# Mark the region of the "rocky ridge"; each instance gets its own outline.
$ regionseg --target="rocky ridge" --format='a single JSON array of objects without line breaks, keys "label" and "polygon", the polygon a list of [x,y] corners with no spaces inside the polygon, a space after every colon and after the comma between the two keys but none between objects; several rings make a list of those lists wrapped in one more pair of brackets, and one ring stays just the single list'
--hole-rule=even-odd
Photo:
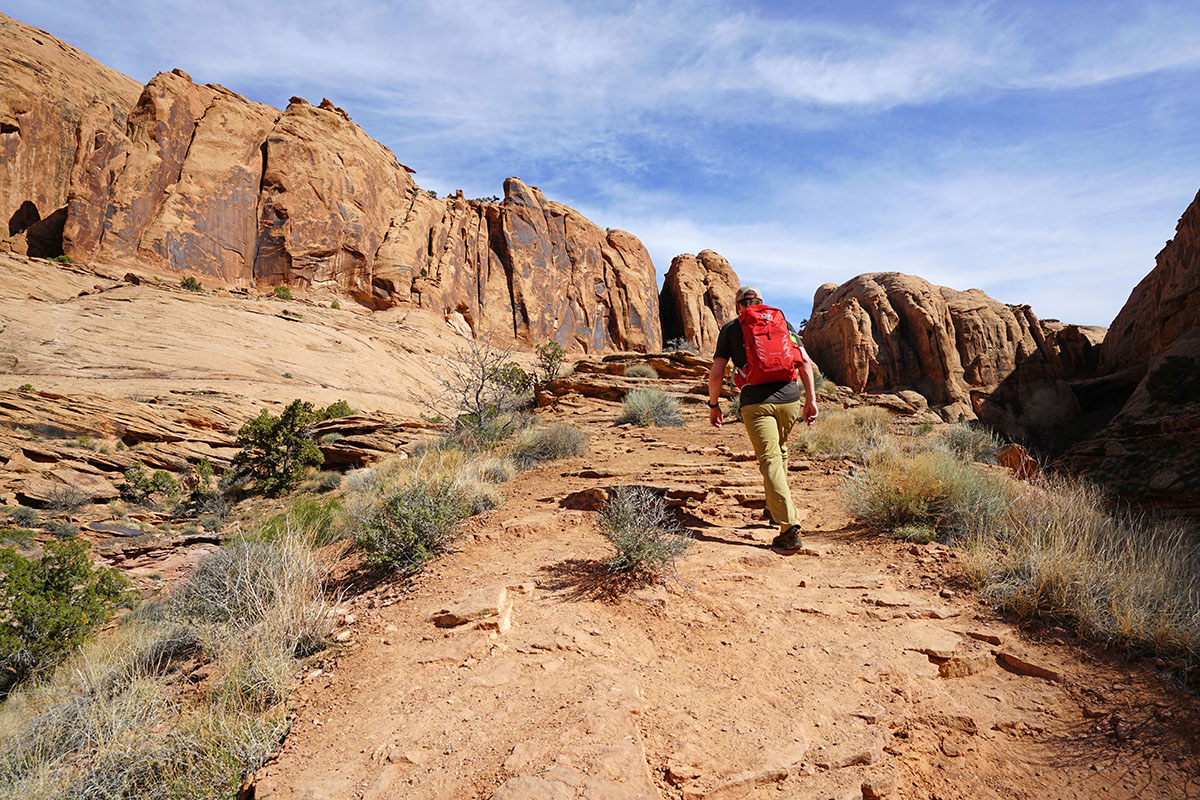
[{"label": "rocky ridge", "polygon": [[694,346],[702,353],[713,353],[721,326],[736,316],[735,296],[739,285],[739,279],[726,258],[711,250],[702,250],[698,255],[680,254],[673,258],[659,293],[659,305],[664,343],[680,339]]},{"label": "rocky ridge", "polygon": [[167,274],[192,275],[209,284],[244,288],[286,286],[321,296],[348,295],[374,310],[405,303],[462,319],[471,329],[529,345],[552,339],[577,352],[610,349],[655,350],[661,341],[653,266],[642,243],[624,231],[605,230],[515,178],[506,181],[503,202],[432,197],[418,188],[406,167],[327,99],[315,106],[295,97],[282,112],[215,84],[197,84],[182,70],[158,73],[144,88],[42,32],[0,15],[0,81],[6,106],[0,109],[0,152],[4,152],[0,211],[10,220],[4,250],[43,256],[66,255],[78,261],[135,264]]}]

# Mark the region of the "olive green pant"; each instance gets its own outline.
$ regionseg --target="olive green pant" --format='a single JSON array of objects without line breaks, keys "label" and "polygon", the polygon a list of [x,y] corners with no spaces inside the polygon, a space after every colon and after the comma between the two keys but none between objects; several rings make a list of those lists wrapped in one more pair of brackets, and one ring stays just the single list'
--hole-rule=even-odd
[{"label": "olive green pant", "polygon": [[767,507],[774,522],[784,531],[800,522],[787,481],[787,440],[792,428],[802,411],[802,401],[781,404],[765,403],[742,406],[740,410],[743,421],[755,452],[764,481]]}]

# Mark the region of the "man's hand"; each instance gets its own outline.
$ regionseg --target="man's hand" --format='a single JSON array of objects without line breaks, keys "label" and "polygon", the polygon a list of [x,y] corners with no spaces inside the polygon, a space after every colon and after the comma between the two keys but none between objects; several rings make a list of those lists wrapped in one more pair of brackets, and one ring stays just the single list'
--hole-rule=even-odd
[{"label": "man's hand", "polygon": [[810,394],[806,402],[804,410],[804,418],[807,424],[810,426],[815,422],[818,416],[818,411],[816,403]]},{"label": "man's hand", "polygon": [[723,423],[723,411],[719,408],[710,408],[710,424],[714,427],[721,428]]}]

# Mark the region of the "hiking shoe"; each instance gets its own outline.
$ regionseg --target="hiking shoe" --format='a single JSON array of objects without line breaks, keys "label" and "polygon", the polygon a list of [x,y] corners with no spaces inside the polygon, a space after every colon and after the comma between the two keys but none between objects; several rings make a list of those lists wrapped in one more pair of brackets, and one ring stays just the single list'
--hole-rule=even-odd
[{"label": "hiking shoe", "polygon": [[800,536],[800,528],[797,524],[775,537],[771,542],[771,546],[778,549],[788,551],[800,550],[803,546]]}]

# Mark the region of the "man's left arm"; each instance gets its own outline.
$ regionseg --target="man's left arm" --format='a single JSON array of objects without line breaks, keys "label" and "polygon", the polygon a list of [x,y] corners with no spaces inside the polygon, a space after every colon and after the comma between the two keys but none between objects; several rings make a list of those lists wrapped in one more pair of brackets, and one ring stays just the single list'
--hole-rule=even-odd
[{"label": "man's left arm", "polygon": [[812,362],[802,344],[798,346],[800,360],[798,372],[806,394],[806,401],[804,411],[804,419],[808,425],[812,425],[818,417]]}]

